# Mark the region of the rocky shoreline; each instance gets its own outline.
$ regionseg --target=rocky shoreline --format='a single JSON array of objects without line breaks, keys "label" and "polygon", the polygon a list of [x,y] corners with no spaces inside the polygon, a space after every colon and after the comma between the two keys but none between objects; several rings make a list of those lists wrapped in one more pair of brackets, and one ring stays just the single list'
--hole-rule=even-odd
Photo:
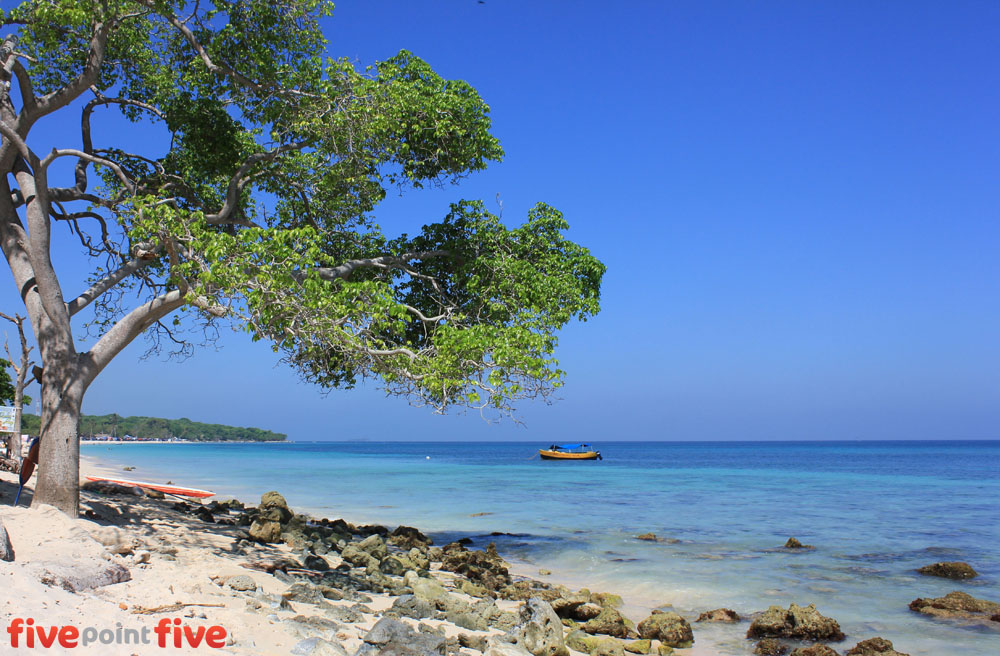
[{"label": "rocky shoreline", "polygon": [[[355,525],[343,519],[317,518],[294,512],[279,492],[267,492],[253,508],[235,500],[200,504],[165,499],[162,495],[106,483],[89,483],[84,486],[82,519],[73,521],[55,511],[17,509],[0,514],[10,530],[13,561],[1,564],[0,576],[21,577],[22,604],[38,606],[39,585],[86,598],[89,606],[95,597],[112,603],[100,611],[108,623],[134,624],[145,615],[182,612],[189,620],[228,626],[225,653],[244,654],[447,656],[547,656],[685,653],[698,640],[699,626],[709,623],[747,624],[744,654],[804,656],[905,656],[883,637],[869,637],[848,648],[839,624],[810,605],[773,606],[746,619],[722,607],[688,619],[670,610],[655,610],[644,618],[625,617],[619,596],[585,589],[577,590],[514,574],[492,543],[483,550],[468,549],[468,539],[437,546],[417,528],[405,526]],[[1000,605],[956,591],[940,599],[916,599],[909,607],[935,621],[950,621],[1000,628]],[[61,563],[59,547],[21,549],[35,521],[59,527],[74,540],[63,548],[88,556]],[[965,564],[937,563],[925,574],[958,578],[971,576]],[[26,609],[3,607],[6,623]],[[175,583],[192,598],[180,599]]]}]

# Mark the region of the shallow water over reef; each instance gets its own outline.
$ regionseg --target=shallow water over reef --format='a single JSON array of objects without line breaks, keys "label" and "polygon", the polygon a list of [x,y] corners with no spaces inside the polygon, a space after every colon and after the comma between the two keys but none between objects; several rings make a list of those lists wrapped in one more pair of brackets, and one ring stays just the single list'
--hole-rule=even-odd
[{"label": "shallow water over reef", "polygon": [[[451,443],[336,443],[83,446],[83,453],[110,465],[138,467],[126,478],[168,480],[250,500],[273,488],[282,492],[292,506],[334,518],[416,526],[437,533],[437,542],[470,535],[479,546],[495,540],[502,555],[522,561],[526,570],[552,569],[554,581],[620,592],[633,607],[671,606],[685,614],[725,606],[744,614],[778,605],[815,603],[822,613],[838,620],[849,639],[837,647],[841,652],[862,639],[881,634],[910,656],[983,656],[1000,653],[1000,630],[969,628],[925,618],[906,609],[910,600],[962,590],[981,598],[1000,601],[1000,526],[995,511],[1000,493],[1000,442],[731,442],[727,443],[611,442],[599,444],[605,460],[588,462],[545,462],[534,456],[539,445],[524,443]],[[746,654],[745,628],[696,626],[695,654]],[[967,560],[982,576],[966,583],[920,576],[913,570],[936,561]],[[790,535],[817,548],[795,552],[780,548]],[[666,539],[654,542],[634,539],[648,531]]]}]

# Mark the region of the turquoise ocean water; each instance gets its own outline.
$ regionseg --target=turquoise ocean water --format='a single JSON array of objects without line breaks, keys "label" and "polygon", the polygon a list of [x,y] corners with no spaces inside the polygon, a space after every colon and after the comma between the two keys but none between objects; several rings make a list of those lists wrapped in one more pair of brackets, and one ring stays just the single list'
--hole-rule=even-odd
[{"label": "turquoise ocean water", "polygon": [[[524,443],[333,443],[83,446],[83,453],[109,465],[138,467],[124,477],[204,487],[249,501],[272,488],[281,491],[293,507],[321,516],[390,525],[409,524],[434,533],[437,543],[463,536],[473,537],[479,546],[495,540],[502,555],[526,564],[526,571],[553,570],[551,580],[621,593],[634,609],[669,606],[685,614],[726,606],[744,614],[778,605],[817,603],[820,611],[839,620],[849,640],[838,646],[842,651],[859,640],[881,634],[910,656],[1000,656],[1000,630],[975,629],[927,619],[906,609],[912,599],[963,590],[975,596],[1000,602],[1000,442],[729,442],[725,443],[611,442],[596,445],[606,457],[602,462],[543,462],[534,455],[539,445]],[[742,628],[696,626],[697,644],[689,654],[747,654]],[[950,559],[967,561],[981,573],[979,580],[957,582],[916,575],[916,567]],[[778,549],[792,535],[817,549],[793,554]],[[648,531],[677,542],[642,542],[633,537]]]}]

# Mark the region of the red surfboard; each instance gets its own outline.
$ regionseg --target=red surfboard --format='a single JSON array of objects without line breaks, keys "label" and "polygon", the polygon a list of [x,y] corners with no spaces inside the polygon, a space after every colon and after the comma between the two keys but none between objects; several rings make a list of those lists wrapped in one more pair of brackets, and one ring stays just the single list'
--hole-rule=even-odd
[{"label": "red surfboard", "polygon": [[170,485],[164,485],[148,482],[109,478],[93,476],[86,476],[87,480],[98,482],[108,482],[133,487],[137,487],[155,490],[167,494],[197,498],[203,498],[214,496],[215,492],[191,488],[182,487]]}]

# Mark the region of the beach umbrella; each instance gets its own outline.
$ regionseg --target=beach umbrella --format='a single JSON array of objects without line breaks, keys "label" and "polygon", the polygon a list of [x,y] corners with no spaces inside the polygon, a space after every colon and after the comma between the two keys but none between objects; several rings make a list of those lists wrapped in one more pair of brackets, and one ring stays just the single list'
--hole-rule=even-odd
[{"label": "beach umbrella", "polygon": [[16,506],[24,486],[30,478],[38,462],[40,443],[40,437],[35,437],[31,444],[27,456],[22,463],[19,478],[20,485],[15,500],[14,505]]}]

